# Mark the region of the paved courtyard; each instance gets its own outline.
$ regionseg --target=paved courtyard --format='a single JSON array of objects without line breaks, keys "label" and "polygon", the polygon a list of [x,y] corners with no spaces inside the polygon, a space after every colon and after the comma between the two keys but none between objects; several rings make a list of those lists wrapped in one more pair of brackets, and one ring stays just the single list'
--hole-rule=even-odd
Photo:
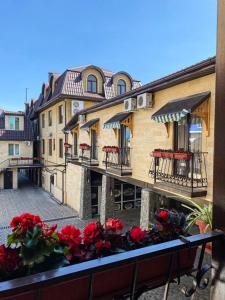
[{"label": "paved courtyard", "polygon": [[[0,191],[0,244],[6,241],[6,236],[10,230],[8,225],[13,216],[18,215],[24,212],[28,212],[40,215],[42,219],[46,221],[50,224],[57,223],[59,228],[67,224],[71,224],[76,226],[81,229],[89,222],[94,220],[80,220],[76,211],[64,205],[59,204],[46,192],[39,188],[30,185],[25,181],[23,180],[19,190],[8,190]],[[138,225],[140,212],[139,210],[129,210],[131,211],[126,211],[114,213],[114,217],[118,217],[122,219],[126,228],[127,228],[133,225]],[[162,287],[147,293],[140,297],[140,300],[158,300],[163,298],[164,287]],[[184,299],[188,299],[180,293],[180,288],[175,284],[171,284],[169,296],[169,300]],[[209,289],[196,293],[195,300],[209,300]],[[184,276],[181,280],[181,286],[186,285],[190,287],[191,283],[191,279]],[[206,257],[206,261],[210,261],[210,257]]]}]

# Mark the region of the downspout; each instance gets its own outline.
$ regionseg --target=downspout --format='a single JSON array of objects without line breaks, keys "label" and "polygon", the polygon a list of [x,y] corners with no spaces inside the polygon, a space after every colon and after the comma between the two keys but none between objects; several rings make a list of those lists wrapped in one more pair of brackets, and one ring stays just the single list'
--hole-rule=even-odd
[{"label": "downspout", "polygon": [[[64,169],[62,173],[62,204],[65,204],[65,192],[64,188],[65,190],[64,177],[65,179],[64,175],[66,172],[66,155],[65,146],[64,148]],[[67,121],[66,105],[66,101],[64,98],[64,127],[66,127]],[[64,131],[64,143],[66,143],[66,134]]]}]

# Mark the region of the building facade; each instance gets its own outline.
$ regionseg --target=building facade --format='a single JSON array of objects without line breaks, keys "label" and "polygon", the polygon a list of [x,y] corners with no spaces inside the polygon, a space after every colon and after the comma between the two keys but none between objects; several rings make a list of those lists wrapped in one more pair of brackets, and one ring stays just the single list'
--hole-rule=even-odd
[{"label": "building facade", "polygon": [[33,133],[32,131],[29,113],[30,113],[28,104],[26,103],[25,112],[15,112],[0,110],[0,189],[16,189],[18,186],[18,176],[19,170],[23,169],[25,165],[33,164]]}]

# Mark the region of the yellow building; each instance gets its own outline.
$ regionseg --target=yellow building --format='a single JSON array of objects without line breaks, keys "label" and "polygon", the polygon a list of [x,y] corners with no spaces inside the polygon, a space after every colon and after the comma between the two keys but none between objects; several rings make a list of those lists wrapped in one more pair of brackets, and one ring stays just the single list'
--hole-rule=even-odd
[{"label": "yellow building", "polygon": [[0,110],[0,189],[16,189],[18,186],[18,170],[27,168],[27,166],[33,164],[33,137],[30,119],[29,118],[29,106],[30,105],[26,104],[26,112],[15,112]]},{"label": "yellow building", "polygon": [[[78,209],[78,206],[70,200],[70,192],[67,188],[69,180],[69,172],[67,162],[68,155],[70,155],[71,146],[68,136],[69,131],[65,132],[63,130],[71,119],[71,124],[77,117],[78,112],[89,108],[98,103],[108,101],[114,97],[118,97],[123,94],[135,89],[141,85],[139,81],[133,79],[130,75],[125,72],[120,72],[114,73],[108,70],[105,70],[93,65],[88,65],[66,70],[63,74],[49,73],[49,79],[48,83],[43,84],[41,93],[34,105],[32,120],[38,124],[39,130],[35,148],[37,153],[43,158],[42,179],[42,187],[53,195],[56,199],[73,207]],[[78,176],[75,180],[81,180]]]},{"label": "yellow building", "polygon": [[213,152],[214,136],[215,70],[215,58],[211,58],[180,71],[117,96],[104,100],[93,106],[85,107],[71,118],[64,130],[68,136],[66,142],[68,146],[65,173],[65,202],[79,211],[81,218],[87,218],[99,213],[101,220],[113,215],[114,210],[123,210],[141,207],[140,216],[142,228],[147,226],[151,212],[160,205],[168,206],[175,202],[177,209],[181,203],[193,198],[198,202],[212,201]]}]

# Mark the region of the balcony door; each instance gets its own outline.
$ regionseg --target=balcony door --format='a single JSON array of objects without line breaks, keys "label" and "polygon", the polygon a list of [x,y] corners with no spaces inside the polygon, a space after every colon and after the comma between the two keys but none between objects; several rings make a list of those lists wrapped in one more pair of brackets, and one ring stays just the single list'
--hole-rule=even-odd
[{"label": "balcony door", "polygon": [[[200,117],[193,115],[188,115],[187,117],[180,120],[180,122],[175,122],[174,150],[176,151],[180,150],[187,151],[194,153],[197,160],[195,163],[195,174],[199,173],[200,164],[198,161],[200,157],[200,153],[202,152],[202,120]],[[175,161],[175,170],[176,174],[183,176],[189,176],[191,166],[191,162],[185,161]],[[199,154],[199,158],[198,155],[196,155]]]},{"label": "balcony door", "polygon": [[130,142],[131,134],[130,130],[127,126],[123,125],[121,125],[121,127],[119,131],[119,146],[121,150],[120,149],[119,156],[119,163],[123,164],[124,165],[129,165],[130,161]]},{"label": "balcony door", "polygon": [[96,160],[98,159],[97,156],[97,132],[95,130],[91,130],[91,158]]}]

